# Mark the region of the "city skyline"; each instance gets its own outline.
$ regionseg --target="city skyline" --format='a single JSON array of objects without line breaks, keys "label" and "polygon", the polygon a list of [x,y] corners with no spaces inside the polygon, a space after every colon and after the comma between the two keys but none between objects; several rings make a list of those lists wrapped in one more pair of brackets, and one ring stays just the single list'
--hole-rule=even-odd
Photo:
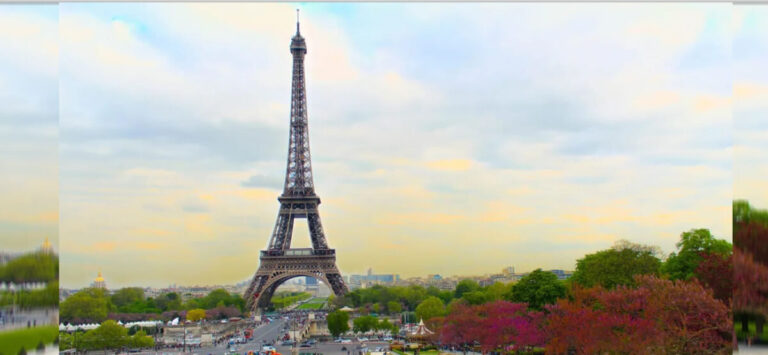
[{"label": "city skyline", "polygon": [[[228,284],[246,280],[258,266],[258,253],[268,242],[285,169],[291,73],[288,45],[295,28],[295,8],[302,10],[302,33],[307,40],[307,90],[313,167],[326,232],[343,273],[370,267],[402,275],[473,274],[513,262],[520,269],[574,269],[576,258],[609,247],[619,239],[659,246],[669,254],[683,231],[708,227],[718,238],[730,240],[730,206],[733,196],[731,30],[740,31],[729,4],[258,4],[64,4],[58,5],[59,17],[40,17],[58,29],[58,200],[62,288],[87,286],[97,269],[110,276],[110,285],[189,283]],[[295,226],[296,247],[310,245],[305,223]]]}]

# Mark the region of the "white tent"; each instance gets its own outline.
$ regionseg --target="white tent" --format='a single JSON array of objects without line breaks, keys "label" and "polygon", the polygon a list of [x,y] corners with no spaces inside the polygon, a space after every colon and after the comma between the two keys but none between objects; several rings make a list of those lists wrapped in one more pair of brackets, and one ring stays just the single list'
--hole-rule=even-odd
[{"label": "white tent", "polygon": [[355,310],[347,306],[340,308],[339,310],[341,311],[348,312],[354,311]]}]

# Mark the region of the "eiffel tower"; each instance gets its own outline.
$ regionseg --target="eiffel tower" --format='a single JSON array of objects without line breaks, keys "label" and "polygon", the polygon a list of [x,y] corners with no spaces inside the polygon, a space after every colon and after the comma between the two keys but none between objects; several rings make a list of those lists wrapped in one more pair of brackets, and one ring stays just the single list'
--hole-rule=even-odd
[{"label": "eiffel tower", "polygon": [[[267,250],[262,250],[260,256],[260,265],[245,293],[247,309],[256,312],[269,306],[270,299],[278,286],[289,279],[300,276],[314,277],[329,286],[335,295],[339,296],[349,292],[336,265],[335,250],[329,248],[323,230],[318,210],[320,198],[315,194],[311,167],[304,68],[304,58],[307,53],[305,39],[301,36],[297,17],[297,31],[291,42],[290,49],[293,59],[290,130],[290,134],[286,174],[283,193],[278,198],[280,208]],[[294,218],[307,218],[312,248],[290,248]]]}]

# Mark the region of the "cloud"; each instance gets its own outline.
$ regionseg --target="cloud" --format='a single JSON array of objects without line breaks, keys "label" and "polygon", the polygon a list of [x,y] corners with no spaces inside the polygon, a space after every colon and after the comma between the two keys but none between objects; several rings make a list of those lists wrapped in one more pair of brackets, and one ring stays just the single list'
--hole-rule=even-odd
[{"label": "cloud", "polygon": [[58,65],[58,10],[56,5],[47,4],[24,5],[3,5],[0,14],[0,88],[0,196],[0,243],[6,251],[28,251],[37,248],[46,237],[58,249]]},{"label": "cloud", "polygon": [[274,176],[270,176],[258,174],[260,175],[251,175],[247,180],[242,182],[241,185],[244,187],[263,187],[267,188],[278,189],[282,186],[283,180]]},{"label": "cloud", "polygon": [[[308,40],[306,63],[309,119],[314,178],[325,229],[343,272],[363,271],[369,267],[406,276],[428,274],[485,273],[514,262],[519,270],[539,267],[572,269],[576,258],[623,238],[660,245],[666,251],[672,251],[681,231],[697,226],[711,228],[717,236],[730,237],[729,207],[734,178],[731,173],[731,153],[755,151],[732,144],[730,98],[730,4],[394,4],[304,4],[301,32]],[[61,231],[71,256],[63,260],[63,285],[85,285],[89,268],[103,263],[117,284],[133,284],[124,262],[109,263],[86,247],[96,240],[118,246],[130,239],[134,247],[119,255],[129,258],[147,256],[141,270],[169,269],[140,281],[155,285],[175,283],[228,283],[246,280],[259,264],[255,257],[271,236],[284,172],[289,125],[291,58],[287,46],[295,29],[293,4],[69,4],[61,4]],[[379,254],[400,247],[398,262]],[[159,243],[175,252],[164,256],[158,245],[138,243]],[[753,89],[740,87],[740,96]]]}]

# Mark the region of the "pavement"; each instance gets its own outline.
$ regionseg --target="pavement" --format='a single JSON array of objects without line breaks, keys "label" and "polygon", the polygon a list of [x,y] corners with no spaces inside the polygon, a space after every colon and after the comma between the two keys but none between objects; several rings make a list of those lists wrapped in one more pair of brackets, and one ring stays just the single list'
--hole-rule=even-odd
[{"label": "pavement", "polygon": [[44,309],[18,310],[12,313],[5,311],[0,314],[0,331],[4,331],[22,328],[46,325],[58,325],[57,322],[58,310],[54,308],[48,309],[42,308]]},{"label": "pavement", "polygon": [[768,345],[756,345],[746,346],[748,344],[740,343],[737,345],[739,346],[738,350],[734,350],[733,354],[744,354],[751,355],[764,354],[768,354]]}]

